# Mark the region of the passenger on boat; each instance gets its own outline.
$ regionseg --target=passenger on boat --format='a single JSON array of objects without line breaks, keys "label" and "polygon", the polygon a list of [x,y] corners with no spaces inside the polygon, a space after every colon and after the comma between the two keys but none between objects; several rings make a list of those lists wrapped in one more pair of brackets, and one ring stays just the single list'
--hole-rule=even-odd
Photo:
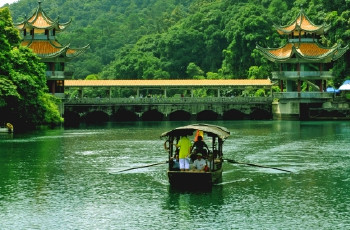
[{"label": "passenger on boat", "polygon": [[205,161],[202,157],[202,154],[201,153],[197,153],[197,159],[194,161],[193,166],[193,170],[196,171],[205,171],[205,169],[207,165],[206,160]]},{"label": "passenger on boat", "polygon": [[179,160],[179,156],[177,153],[174,158],[172,160],[171,170],[177,171],[180,170]]},{"label": "passenger on boat", "polygon": [[177,142],[176,147],[180,148],[179,155],[180,172],[181,171],[188,171],[190,166],[189,163],[189,157],[191,150],[191,142],[187,136],[188,135],[183,135],[180,139],[178,143]]},{"label": "passenger on boat", "polygon": [[203,158],[204,157],[206,158],[209,151],[209,149],[207,145],[203,140],[203,138],[202,136],[198,136],[198,138],[196,142],[194,144],[192,150],[193,150],[193,154],[191,156],[192,161],[194,161],[196,158],[196,154],[199,153],[203,154]]}]

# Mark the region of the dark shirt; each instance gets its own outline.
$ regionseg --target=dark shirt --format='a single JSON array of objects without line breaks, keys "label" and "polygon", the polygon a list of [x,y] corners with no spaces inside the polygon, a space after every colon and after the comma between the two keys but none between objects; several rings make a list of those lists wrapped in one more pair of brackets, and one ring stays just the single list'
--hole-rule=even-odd
[{"label": "dark shirt", "polygon": [[203,141],[196,141],[193,146],[197,151],[197,152],[200,151],[204,150],[204,148],[205,146],[207,150],[208,148],[207,144]]}]

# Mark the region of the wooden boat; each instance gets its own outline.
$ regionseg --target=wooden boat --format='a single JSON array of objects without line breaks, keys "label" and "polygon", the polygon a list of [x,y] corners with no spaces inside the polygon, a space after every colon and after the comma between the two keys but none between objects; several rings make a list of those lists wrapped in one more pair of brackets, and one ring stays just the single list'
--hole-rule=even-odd
[{"label": "wooden boat", "polygon": [[12,124],[10,123],[6,123],[6,124],[5,126],[1,126],[0,129],[0,133],[13,133],[14,129]]},{"label": "wooden boat", "polygon": [[[179,127],[161,134],[161,138],[166,138],[164,145],[164,147],[168,153],[168,159],[169,165],[167,173],[170,185],[174,187],[191,188],[211,187],[215,183],[222,181],[222,174],[223,170],[222,166],[223,162],[223,145],[224,141],[231,133],[224,127],[207,124],[193,124],[188,126]],[[206,159],[208,166],[208,171],[194,171],[190,169],[189,171],[180,171],[173,168],[173,161],[176,150],[176,144],[183,135],[191,136],[198,130],[203,132],[205,141],[210,149]],[[207,141],[209,137],[211,140]]]}]

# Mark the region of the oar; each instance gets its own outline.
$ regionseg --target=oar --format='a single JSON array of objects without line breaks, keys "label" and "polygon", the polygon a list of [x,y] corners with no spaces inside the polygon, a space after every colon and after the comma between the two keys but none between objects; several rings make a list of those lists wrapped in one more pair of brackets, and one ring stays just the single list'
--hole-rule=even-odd
[{"label": "oar", "polygon": [[274,167],[264,166],[265,165],[260,165],[249,163],[240,162],[230,159],[222,159],[224,160],[228,161],[226,162],[237,164],[241,164],[251,166],[264,168],[268,168],[282,171],[292,173],[294,172],[287,170]]},{"label": "oar", "polygon": [[123,172],[136,169],[149,167],[157,165],[164,164],[168,163],[168,161],[164,162],[155,163],[151,164],[142,166],[134,167],[122,170],[115,172],[118,173]]}]

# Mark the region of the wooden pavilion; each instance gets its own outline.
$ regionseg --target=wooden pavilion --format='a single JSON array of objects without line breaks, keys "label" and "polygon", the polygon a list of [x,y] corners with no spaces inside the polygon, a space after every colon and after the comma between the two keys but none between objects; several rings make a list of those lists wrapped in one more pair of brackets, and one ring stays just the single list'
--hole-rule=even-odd
[{"label": "wooden pavilion", "polygon": [[327,85],[327,80],[332,79],[334,76],[330,70],[332,67],[332,62],[339,58],[348,50],[348,46],[342,47],[338,43],[331,47],[325,47],[319,44],[320,36],[325,34],[331,26],[326,24],[316,25],[306,16],[303,10],[301,10],[297,17],[289,24],[284,26],[274,26],[279,34],[284,36],[288,36],[288,41],[284,46],[277,48],[264,48],[258,45],[257,48],[268,60],[279,64],[279,70],[272,73],[272,79],[278,79],[281,91],[282,92],[301,92],[301,88],[302,82],[306,82],[308,87],[311,86],[313,90],[323,92]]},{"label": "wooden pavilion", "polygon": [[83,53],[89,48],[89,44],[81,48],[71,48],[70,45],[63,45],[57,41],[56,34],[64,31],[70,24],[71,20],[65,23],[59,22],[59,18],[53,20],[46,14],[41,5],[41,0],[38,1],[38,6],[31,17],[26,17],[22,22],[14,24],[20,31],[23,37],[21,44],[33,50],[47,66],[46,73],[47,83],[49,90],[49,92],[59,97],[64,97],[65,63]]}]

